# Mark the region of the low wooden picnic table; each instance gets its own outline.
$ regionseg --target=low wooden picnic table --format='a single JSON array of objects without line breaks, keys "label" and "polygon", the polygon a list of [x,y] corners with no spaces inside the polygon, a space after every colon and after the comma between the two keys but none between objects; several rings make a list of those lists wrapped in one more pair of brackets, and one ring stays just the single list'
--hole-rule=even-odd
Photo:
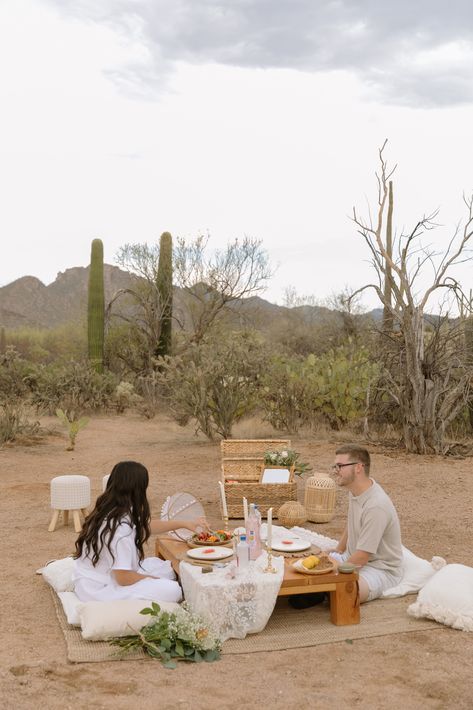
[{"label": "low wooden picnic table", "polygon": [[[360,609],[358,589],[358,573],[345,574],[334,572],[318,575],[307,575],[296,572],[292,567],[295,558],[285,558],[284,578],[278,594],[279,597],[297,594],[302,594],[320,592],[328,592],[330,599],[330,614],[331,622],[336,625],[351,625],[360,623]],[[171,561],[173,568],[179,577],[179,563],[183,560],[190,562],[186,555],[189,548],[186,543],[165,536],[161,536],[156,539],[156,555],[162,559]]]}]

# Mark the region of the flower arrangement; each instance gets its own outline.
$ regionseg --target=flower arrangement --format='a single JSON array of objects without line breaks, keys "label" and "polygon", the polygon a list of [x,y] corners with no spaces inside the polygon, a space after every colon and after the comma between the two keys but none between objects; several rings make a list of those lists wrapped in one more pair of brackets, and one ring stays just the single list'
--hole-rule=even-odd
[{"label": "flower arrangement", "polygon": [[280,451],[274,450],[275,451],[269,450],[264,453],[264,461],[265,465],[273,466],[290,467],[294,466],[294,471],[296,475],[300,475],[311,470],[311,468],[308,463],[303,463],[298,460],[300,454],[292,449],[289,449]]},{"label": "flower arrangement", "polygon": [[119,647],[122,654],[137,648],[141,648],[152,657],[161,660],[165,668],[175,668],[178,660],[197,662],[205,661],[210,662],[220,659],[221,642],[208,624],[204,622],[202,618],[189,610],[185,603],[173,613],[162,611],[156,602],[152,602],[151,608],[145,608],[139,613],[154,617],[153,623],[143,626],[137,634],[110,640],[111,644]]}]

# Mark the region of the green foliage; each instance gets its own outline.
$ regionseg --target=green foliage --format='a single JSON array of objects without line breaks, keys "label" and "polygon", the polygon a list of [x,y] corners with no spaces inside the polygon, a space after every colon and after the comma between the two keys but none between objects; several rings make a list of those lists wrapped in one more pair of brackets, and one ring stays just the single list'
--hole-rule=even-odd
[{"label": "green foliage", "polygon": [[104,302],[103,254],[103,242],[99,239],[93,239],[91,247],[91,259],[89,273],[88,298],[88,353],[91,363],[98,372],[103,372],[104,344],[104,313],[105,309]]},{"label": "green foliage", "polygon": [[332,428],[338,429],[362,416],[366,408],[366,394],[369,384],[378,378],[378,366],[371,362],[368,351],[362,346],[357,346],[350,342],[346,344],[317,357],[313,353],[304,359],[275,358],[264,379],[264,385],[262,393],[262,404],[266,418],[276,429],[297,432],[301,426],[312,423],[320,414],[326,419]]},{"label": "green foliage", "polygon": [[28,414],[29,380],[31,373],[32,366],[20,357],[17,351],[11,346],[7,346],[6,351],[0,354],[0,444],[10,441],[14,441],[20,434],[36,434],[39,429],[39,422],[30,420]]},{"label": "green foliage", "polygon": [[140,647],[153,658],[159,659],[167,669],[174,669],[177,665],[176,660],[199,663],[203,661],[210,662],[220,659],[221,643],[206,623],[198,616],[192,613],[183,605],[174,613],[162,611],[156,602],[152,602],[151,607],[145,608],[140,613],[144,615],[149,615],[155,620],[151,623],[143,626],[137,634],[119,638],[111,639],[110,644],[118,646],[122,654]]},{"label": "green foliage", "polygon": [[309,423],[311,418],[311,396],[312,390],[309,378],[309,367],[306,360],[298,358],[287,358],[276,356],[272,361],[270,366],[263,377],[260,401],[264,414],[265,419],[270,422],[275,429],[295,433],[304,425]]},{"label": "green foliage", "polygon": [[264,347],[254,335],[243,333],[234,333],[225,338],[221,337],[190,347],[182,356],[163,360],[159,372],[156,376],[175,419],[183,426],[190,420],[197,422],[197,431],[202,431],[211,441],[218,435],[225,438],[230,438],[233,424],[255,409],[258,403],[258,395],[261,378],[267,366],[268,358]]},{"label": "green foliage", "polygon": [[30,386],[32,390],[32,403],[40,410],[52,414],[60,407],[70,420],[74,420],[85,411],[97,411],[109,408],[114,405],[113,397],[117,383],[116,377],[109,372],[101,374],[95,371],[89,363],[70,362],[66,365],[48,366],[40,366],[36,368],[35,374],[30,377]]},{"label": "green foliage", "polygon": [[116,407],[117,413],[123,413],[126,409],[131,407],[141,401],[141,397],[135,392],[133,384],[126,381],[121,381],[117,386],[113,395],[113,399]]},{"label": "green foliage", "polygon": [[8,342],[17,350],[20,355],[31,362],[38,363],[48,363],[83,359],[87,354],[87,338],[85,324],[74,322],[48,329],[20,328],[8,331]]},{"label": "green foliage", "polygon": [[160,241],[160,245],[157,278],[157,287],[161,308],[159,335],[158,345],[155,353],[156,357],[163,357],[171,354],[172,336],[172,319],[173,297],[172,242],[172,237],[170,233],[164,232],[161,236]]},{"label": "green foliage", "polygon": [[56,411],[56,415],[65,427],[69,437],[69,446],[65,449],[72,452],[75,448],[75,444],[76,438],[80,430],[84,428],[89,422],[89,418],[81,417],[77,419],[69,419],[68,417],[62,409],[58,408]]},{"label": "green foliage", "polygon": [[265,465],[272,466],[290,467],[294,466],[294,471],[297,475],[301,475],[311,470],[309,464],[298,461],[300,454],[293,449],[281,450],[283,451],[275,450],[269,450],[264,453],[264,461]]},{"label": "green foliage", "polygon": [[369,354],[364,347],[354,347],[349,343],[325,354],[318,359],[311,355],[308,359],[308,363],[311,370],[311,381],[313,386],[312,405],[315,410],[320,410],[328,420],[332,428],[338,429],[362,416],[366,408],[366,394],[369,383],[377,379],[379,372],[378,366],[370,360]]}]

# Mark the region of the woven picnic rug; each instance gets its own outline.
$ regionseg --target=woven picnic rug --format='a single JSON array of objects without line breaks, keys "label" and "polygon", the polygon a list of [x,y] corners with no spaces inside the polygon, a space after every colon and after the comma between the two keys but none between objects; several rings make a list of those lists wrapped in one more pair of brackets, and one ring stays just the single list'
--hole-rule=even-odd
[{"label": "woven picnic rug", "polygon": [[[283,650],[358,639],[417,631],[430,630],[441,630],[446,628],[432,621],[412,618],[406,614],[407,606],[414,600],[413,595],[399,599],[379,600],[363,605],[361,609],[361,623],[357,625],[343,626],[335,626],[330,621],[329,608],[325,603],[305,610],[295,610],[290,607],[286,599],[279,599],[271,619],[262,633],[249,635],[243,640],[233,639],[226,641],[223,647],[223,654],[234,654]],[[117,649],[106,642],[94,642],[86,641],[82,638],[80,628],[69,626],[59,599],[56,594],[52,592],[56,612],[66,643],[68,660],[72,662],[98,662],[102,661],[151,659],[141,650],[124,656],[117,655]]]}]

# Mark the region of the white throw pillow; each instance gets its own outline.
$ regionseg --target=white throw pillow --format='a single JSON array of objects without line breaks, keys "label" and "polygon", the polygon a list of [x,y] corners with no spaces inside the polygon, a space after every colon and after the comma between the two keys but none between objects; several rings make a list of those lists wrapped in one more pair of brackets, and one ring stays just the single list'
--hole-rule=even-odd
[{"label": "white throw pillow", "polygon": [[81,601],[74,592],[67,591],[69,592],[59,592],[58,596],[62,604],[65,615],[69,624],[75,626],[81,626],[80,619],[78,612],[78,608],[81,603]]},{"label": "white throw pillow", "polygon": [[49,563],[43,568],[39,570],[46,582],[52,586],[57,593],[67,591],[71,592],[74,590],[73,571],[74,561],[72,557],[67,557],[62,559],[56,560]]},{"label": "white throw pillow", "polygon": [[410,605],[407,611],[409,615],[419,618],[423,617],[431,619],[456,629],[467,631],[473,631],[473,568],[459,564],[449,564],[439,571],[423,588],[419,593],[416,602]]},{"label": "white throw pillow", "polygon": [[384,591],[380,596],[384,598],[394,598],[417,592],[443,567],[446,565],[446,561],[440,557],[433,557],[431,563],[418,557],[407,548],[403,547],[403,575],[398,585]]},{"label": "white throw pillow", "polygon": [[[78,612],[82,629],[82,635],[84,639],[94,641],[132,635],[147,624],[153,621],[153,617],[140,614],[141,609],[151,606],[152,601],[146,600],[129,599],[131,600],[115,600],[107,602],[99,602],[95,601],[79,604]],[[179,604],[172,602],[157,602],[162,610],[172,612],[179,608]]]}]

